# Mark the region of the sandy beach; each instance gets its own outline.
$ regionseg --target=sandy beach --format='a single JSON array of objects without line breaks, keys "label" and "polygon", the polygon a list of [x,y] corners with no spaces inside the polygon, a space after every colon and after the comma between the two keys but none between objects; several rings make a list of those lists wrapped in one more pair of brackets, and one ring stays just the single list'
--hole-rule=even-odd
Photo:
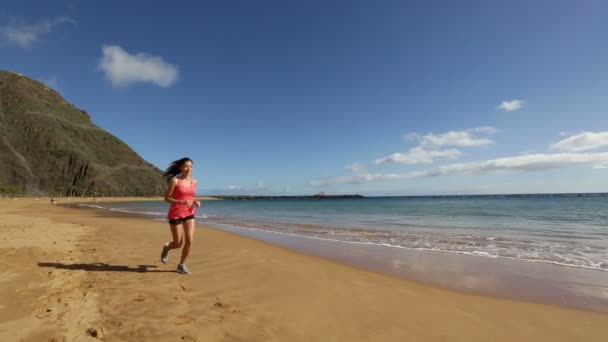
[{"label": "sandy beach", "polygon": [[224,232],[199,226],[189,262],[193,275],[183,276],[173,272],[178,254],[173,251],[166,266],[158,261],[161,245],[171,237],[167,224],[149,219],[106,217],[92,210],[76,209],[49,205],[49,199],[20,199],[16,200],[0,199],[0,264],[0,341],[374,341],[605,341],[608,336],[608,314],[451,291],[360,269]]}]

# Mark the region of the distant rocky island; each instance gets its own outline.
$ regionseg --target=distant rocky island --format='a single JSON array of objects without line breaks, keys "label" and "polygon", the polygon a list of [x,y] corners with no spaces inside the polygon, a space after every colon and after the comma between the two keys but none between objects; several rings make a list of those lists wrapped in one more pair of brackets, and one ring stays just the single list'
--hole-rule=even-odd
[{"label": "distant rocky island", "polygon": [[334,195],[318,194],[307,196],[267,196],[245,195],[214,195],[210,197],[219,199],[228,200],[274,200],[297,199],[352,199],[365,198],[364,196],[357,194]]}]

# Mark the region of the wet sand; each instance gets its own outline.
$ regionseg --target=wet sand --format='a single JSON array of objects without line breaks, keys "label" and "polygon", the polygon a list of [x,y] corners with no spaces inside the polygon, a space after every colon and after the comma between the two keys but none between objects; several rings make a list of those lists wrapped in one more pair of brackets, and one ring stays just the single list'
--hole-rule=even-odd
[{"label": "wet sand", "polygon": [[452,253],[389,247],[376,245],[333,241],[256,230],[237,228],[223,225],[221,229],[281,246],[306,254],[318,256],[368,270],[398,277],[432,286],[470,293],[563,306],[608,313],[608,272],[543,263],[509,259],[465,255]]}]

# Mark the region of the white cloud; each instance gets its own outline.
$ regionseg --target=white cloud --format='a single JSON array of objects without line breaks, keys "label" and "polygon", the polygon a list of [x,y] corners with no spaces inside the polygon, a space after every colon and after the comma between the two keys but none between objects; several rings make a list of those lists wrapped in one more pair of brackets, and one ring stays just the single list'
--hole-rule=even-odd
[{"label": "white cloud", "polygon": [[458,163],[442,166],[436,168],[408,173],[410,177],[431,177],[455,174],[489,174],[508,171],[524,171],[522,172],[564,168],[573,166],[588,165],[594,166],[604,164],[608,161],[608,153],[559,153],[555,154],[535,154],[507,157],[478,162]]},{"label": "white cloud", "polygon": [[421,138],[420,134],[416,133],[408,133],[404,135],[405,139],[410,140],[414,140],[419,141]]},{"label": "white cloud", "polygon": [[478,138],[473,136],[473,133],[492,134],[498,131],[492,127],[479,127],[461,131],[451,131],[438,135],[431,133],[421,136],[415,133],[406,134],[406,137],[410,139],[416,140],[423,146],[433,147],[452,146],[456,146],[467,147],[489,145],[494,143],[493,140],[486,138]]},{"label": "white cloud", "polygon": [[515,99],[514,99],[510,101],[504,101],[499,105],[495,108],[498,110],[506,111],[507,112],[519,110],[521,108],[522,108],[525,102],[521,100]]},{"label": "white cloud", "polygon": [[578,152],[596,149],[601,147],[608,146],[608,131],[596,133],[592,132],[583,132],[579,134],[571,136],[567,138],[557,142],[551,145],[551,149],[552,149],[564,152]]},{"label": "white cloud", "polygon": [[412,148],[405,153],[395,153],[383,158],[378,159],[374,161],[375,164],[394,163],[415,164],[432,163],[435,158],[444,158],[453,159],[457,158],[462,154],[458,149],[435,150],[428,150],[420,146],[417,147]]},{"label": "white cloud", "polygon": [[374,161],[375,164],[394,163],[414,164],[431,163],[437,158],[442,158],[455,159],[461,156],[462,153],[457,149],[440,149],[446,146],[471,147],[483,146],[493,144],[494,141],[486,137],[479,137],[474,135],[481,134],[489,135],[498,132],[496,128],[488,126],[482,126],[460,131],[451,131],[440,134],[436,134],[430,133],[425,135],[421,135],[417,133],[409,133],[405,135],[405,139],[417,141],[420,145],[410,149],[404,153],[394,153],[388,156],[380,158]]},{"label": "white cloud", "polygon": [[256,191],[265,190],[267,189],[264,182],[260,180],[258,181],[257,181],[256,185],[252,187],[245,187],[237,185],[229,185],[226,190],[232,190],[251,191]]},{"label": "white cloud", "polygon": [[136,83],[153,83],[161,87],[168,87],[174,84],[177,80],[179,71],[177,66],[165,62],[162,57],[152,56],[145,53],[130,54],[119,46],[102,46],[103,55],[99,63],[98,68],[102,70],[113,85],[117,87],[130,85]]},{"label": "white cloud", "polygon": [[494,134],[498,132],[499,132],[499,130],[493,127],[489,126],[480,126],[482,127],[478,127],[471,129],[469,129],[469,131],[478,132],[486,134]]},{"label": "white cloud", "polygon": [[602,168],[608,164],[608,153],[558,153],[554,154],[535,154],[507,157],[478,162],[456,163],[423,170],[399,174],[371,174],[371,173],[348,175],[331,178],[310,181],[309,184],[316,187],[343,184],[356,184],[423,177],[433,177],[462,174],[473,174],[484,175],[505,172],[524,172],[555,169],[577,166],[589,165],[595,168]]},{"label": "white cloud", "polygon": [[18,46],[25,49],[31,48],[33,44],[37,42],[43,35],[51,33],[56,27],[65,24],[69,24],[76,25],[76,21],[68,16],[63,16],[50,19],[43,19],[31,24],[27,24],[21,21],[14,19],[7,25],[0,27],[0,37],[7,42]]}]

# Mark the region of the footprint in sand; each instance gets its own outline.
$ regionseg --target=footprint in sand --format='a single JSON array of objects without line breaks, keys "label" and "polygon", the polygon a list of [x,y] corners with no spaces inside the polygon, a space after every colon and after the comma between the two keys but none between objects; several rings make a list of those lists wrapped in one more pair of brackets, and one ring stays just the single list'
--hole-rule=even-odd
[{"label": "footprint in sand", "polygon": [[173,322],[174,325],[182,325],[190,323],[194,321],[194,319],[193,318],[186,315],[178,315],[176,319]]},{"label": "footprint in sand", "polygon": [[122,327],[123,323],[122,321],[116,320],[111,320],[107,322],[107,324],[115,328],[119,328]]},{"label": "footprint in sand", "polygon": [[234,313],[239,312],[241,310],[234,308],[234,305],[228,304],[224,301],[222,300],[218,297],[216,297],[216,302],[213,306],[217,308],[223,309],[226,311],[230,311]]},{"label": "footprint in sand", "polygon": [[225,312],[238,313],[240,312],[240,309],[234,307],[234,305],[227,304],[218,297],[216,297],[216,302],[213,306],[216,308],[221,309]]},{"label": "footprint in sand", "polygon": [[48,313],[39,313],[34,316],[38,318],[39,319],[43,319],[48,317],[52,315]]},{"label": "footprint in sand", "polygon": [[223,302],[219,297],[216,297],[216,304],[215,302],[214,307],[218,308],[222,308],[223,309],[228,307],[228,305]]},{"label": "footprint in sand", "polygon": [[133,300],[139,302],[144,302],[146,300],[145,296],[144,296],[140,294],[141,295],[137,295],[139,296]]},{"label": "footprint in sand", "polygon": [[86,330],[86,334],[92,337],[100,339],[103,339],[103,329],[99,328],[101,329],[93,328],[91,327]]}]

